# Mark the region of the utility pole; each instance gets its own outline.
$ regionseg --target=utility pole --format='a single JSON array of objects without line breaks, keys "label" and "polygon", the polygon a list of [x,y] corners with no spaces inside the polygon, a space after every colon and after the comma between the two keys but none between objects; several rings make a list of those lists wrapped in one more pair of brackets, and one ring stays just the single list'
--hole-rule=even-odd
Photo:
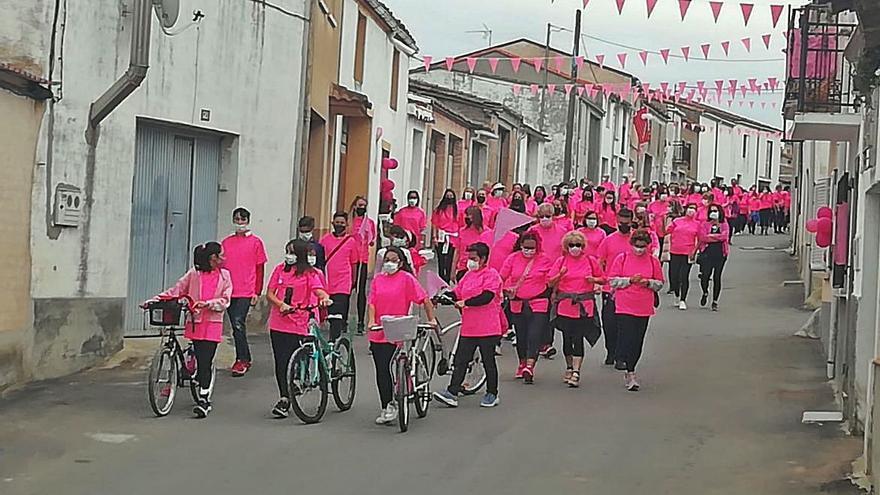
[{"label": "utility pole", "polygon": [[[577,91],[572,90],[569,96],[564,158],[563,173],[563,181],[568,183],[571,179],[573,160],[574,124],[577,107]],[[581,23],[582,11],[577,9],[575,19],[574,44],[572,53],[571,68],[571,83],[576,85],[578,80],[578,71],[577,58],[579,54],[579,50],[581,34]]]},{"label": "utility pole", "polygon": [[548,22],[547,27],[544,59],[543,82],[540,104],[539,127],[540,131],[545,133],[545,120],[547,84],[548,84],[548,73],[550,46],[551,32],[552,24]]}]

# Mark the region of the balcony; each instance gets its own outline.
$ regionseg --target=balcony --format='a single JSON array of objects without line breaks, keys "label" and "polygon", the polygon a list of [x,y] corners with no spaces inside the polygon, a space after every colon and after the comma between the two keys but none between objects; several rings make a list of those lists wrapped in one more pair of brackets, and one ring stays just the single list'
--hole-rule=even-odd
[{"label": "balcony", "polygon": [[673,153],[673,167],[680,168],[689,169],[691,164],[691,143],[684,141],[677,141],[672,143]]},{"label": "balcony", "polygon": [[792,11],[789,17],[787,53],[787,65],[784,110],[786,120],[793,120],[795,114],[814,113],[835,114],[855,112],[859,101],[853,91],[852,82],[852,69],[844,57],[844,52],[857,26],[857,21],[846,22],[840,20],[848,14],[834,14],[827,5],[810,4]]}]

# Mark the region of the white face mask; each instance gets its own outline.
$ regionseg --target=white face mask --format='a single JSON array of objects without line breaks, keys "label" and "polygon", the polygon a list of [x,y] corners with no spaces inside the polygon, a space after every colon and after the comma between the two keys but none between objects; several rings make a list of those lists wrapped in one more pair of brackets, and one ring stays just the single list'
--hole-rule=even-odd
[{"label": "white face mask", "polygon": [[710,201],[708,200],[703,200],[702,203],[704,206],[708,206],[710,203]]},{"label": "white face mask", "polygon": [[570,255],[574,256],[576,257],[581,255],[583,251],[584,250],[580,247],[570,247],[568,251]]},{"label": "white face mask", "polygon": [[493,196],[497,198],[499,198],[503,196],[504,192],[503,190],[497,190],[493,191]]},{"label": "white face mask", "polygon": [[288,253],[289,254],[285,254],[284,259],[285,263],[288,265],[292,265],[296,263],[297,259],[296,255]]},{"label": "white face mask", "polygon": [[560,194],[563,195],[568,195],[569,193],[569,189],[566,187],[560,189]]},{"label": "white face mask", "polygon": [[637,256],[641,256],[645,254],[647,252],[647,248],[639,248],[635,247],[634,246],[633,251]]},{"label": "white face mask", "polygon": [[693,209],[689,209],[685,212],[688,217],[692,217],[696,216],[697,211]]},{"label": "white face mask", "polygon": [[409,198],[408,201],[409,206],[417,206],[418,204],[418,199],[414,198]]},{"label": "white face mask", "polygon": [[233,223],[233,228],[235,232],[240,233],[244,233],[249,231],[249,224],[243,224]]},{"label": "white face mask", "polygon": [[475,271],[479,269],[481,264],[477,261],[473,260],[468,260],[467,263],[467,270],[470,271]]},{"label": "white face mask", "polygon": [[661,194],[660,196],[660,200],[663,201],[667,200],[668,199],[668,195],[666,194]]},{"label": "white face mask", "polygon": [[553,218],[542,217],[539,221],[541,226],[546,227],[547,227],[551,226],[553,222]]},{"label": "white face mask", "polygon": [[299,237],[302,240],[307,241],[307,242],[312,240],[313,238],[313,233],[311,232],[300,232]]},{"label": "white face mask", "polygon": [[315,266],[317,262],[317,257],[314,255],[309,255],[307,259],[309,264],[312,266]]},{"label": "white face mask", "polygon": [[406,247],[408,243],[406,239],[397,238],[393,238],[391,244],[395,247]]},{"label": "white face mask", "polygon": [[613,198],[606,198],[604,203],[611,204],[615,201],[614,200]]},{"label": "white face mask", "polygon": [[591,228],[591,229],[596,228],[598,224],[598,220],[594,219],[587,219],[585,222],[586,227]]},{"label": "white face mask", "polygon": [[467,192],[464,192],[463,197],[464,200],[472,200],[473,198],[473,193],[469,191],[465,191]]},{"label": "white face mask", "polygon": [[642,207],[637,207],[636,210],[637,213],[644,213],[646,210],[646,208]]},{"label": "white face mask", "polygon": [[399,263],[393,262],[385,262],[382,267],[383,271],[388,274],[392,274],[396,273],[399,269]]},{"label": "white face mask", "polygon": [[712,211],[714,212],[710,212],[709,217],[710,219],[714,220],[718,220],[720,217],[719,213],[716,211]]},{"label": "white face mask", "polygon": [[702,186],[701,191],[705,193],[706,192],[708,192],[708,187],[703,187]]},{"label": "white face mask", "polygon": [[535,250],[537,249],[529,249],[523,248],[521,252],[526,258],[531,258],[535,256],[537,251]]}]

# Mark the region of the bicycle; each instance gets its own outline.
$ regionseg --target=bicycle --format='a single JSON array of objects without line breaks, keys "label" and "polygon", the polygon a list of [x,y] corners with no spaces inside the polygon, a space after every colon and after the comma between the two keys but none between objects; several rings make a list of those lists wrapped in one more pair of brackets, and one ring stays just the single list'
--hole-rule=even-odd
[{"label": "bicycle", "polygon": [[433,325],[421,324],[413,325],[417,321],[415,316],[405,316],[401,317],[382,317],[383,325],[371,327],[371,331],[384,330],[386,339],[390,342],[400,342],[391,361],[392,370],[393,398],[397,407],[399,428],[402,433],[408,431],[409,423],[409,404],[413,403],[417,416],[422,419],[427,416],[432,395],[430,388],[432,375],[425,353],[417,343],[425,338],[429,331],[434,329]]},{"label": "bicycle", "polygon": [[[199,402],[197,375],[197,364],[192,343],[184,350],[178,338],[178,332],[184,331],[187,322],[194,324],[192,316],[194,314],[193,301],[189,296],[178,298],[163,298],[145,303],[142,307],[145,313],[144,329],[149,316],[150,326],[159,328],[162,341],[151,361],[147,375],[148,399],[152,410],[157,417],[164,417],[171,412],[176,396],[177,388],[189,385],[191,395],[195,403]],[[212,365],[208,401],[212,397],[216,378],[216,368]],[[184,322],[182,327],[180,321]]]},{"label": "bicycle", "polygon": [[[436,372],[438,376],[445,376],[451,374],[454,369],[454,357],[459,344],[461,323],[460,319],[446,326],[441,325],[438,317],[438,329],[431,332],[426,332],[424,336],[417,340],[417,345],[426,356],[430,356],[429,367],[431,377]],[[482,362],[481,354],[478,350],[469,364],[462,387],[462,395],[474,395],[486,384],[487,378]],[[455,329],[460,330],[451,349],[447,354],[442,338]],[[431,300],[437,304],[450,306],[454,305],[454,300],[444,293],[436,296]],[[440,358],[438,363],[437,356],[439,352]]]},{"label": "bicycle", "polygon": [[[315,314],[316,306],[295,308],[295,311],[307,311],[309,315],[309,335],[305,337],[302,346],[293,353],[288,364],[287,378],[291,397],[291,406],[297,417],[305,424],[312,424],[320,422],[326,410],[331,391],[338,411],[347,411],[353,406],[356,389],[356,365],[354,353],[350,339],[342,335],[334,342],[329,342],[324,338],[321,326]],[[311,409],[307,399],[311,392],[317,392],[317,401]]]}]

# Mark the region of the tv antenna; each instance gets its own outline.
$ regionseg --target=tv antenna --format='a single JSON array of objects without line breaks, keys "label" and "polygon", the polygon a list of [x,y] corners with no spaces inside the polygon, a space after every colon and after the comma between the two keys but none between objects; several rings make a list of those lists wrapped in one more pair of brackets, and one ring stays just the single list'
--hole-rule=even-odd
[{"label": "tv antenna", "polygon": [[169,36],[175,36],[182,33],[195,25],[199,24],[205,16],[200,9],[193,11],[193,17],[191,21],[177,29],[171,29],[177,24],[180,17],[180,0],[152,0],[154,10],[164,33]]},{"label": "tv antenna", "polygon": [[487,24],[483,23],[483,29],[477,30],[473,30],[465,31],[466,34],[480,34],[482,38],[488,42],[488,46],[492,46],[492,39],[493,32],[491,28]]}]

